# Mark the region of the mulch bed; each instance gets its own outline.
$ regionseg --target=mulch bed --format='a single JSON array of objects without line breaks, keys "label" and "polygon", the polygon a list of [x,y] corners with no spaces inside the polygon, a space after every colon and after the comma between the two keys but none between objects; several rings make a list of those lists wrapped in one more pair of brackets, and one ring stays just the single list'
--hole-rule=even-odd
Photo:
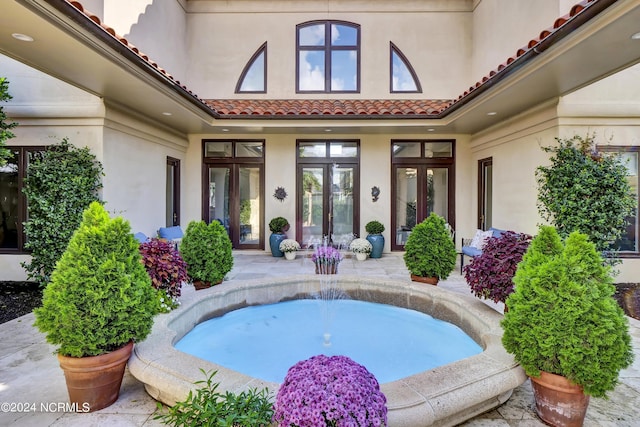
[{"label": "mulch bed", "polygon": [[[0,324],[29,313],[35,308],[41,306],[42,292],[38,285],[33,282],[28,282],[0,281]],[[640,283],[622,283],[616,285],[616,292],[614,296],[627,315],[636,319],[640,320]]]}]

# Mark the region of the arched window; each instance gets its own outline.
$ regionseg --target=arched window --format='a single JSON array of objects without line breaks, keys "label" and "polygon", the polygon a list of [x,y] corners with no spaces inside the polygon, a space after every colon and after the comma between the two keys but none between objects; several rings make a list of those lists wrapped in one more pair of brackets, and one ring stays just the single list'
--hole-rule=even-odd
[{"label": "arched window", "polygon": [[262,45],[258,49],[247,63],[242,72],[236,86],[235,93],[266,93],[267,69],[266,65],[267,59],[267,41]]},{"label": "arched window", "polygon": [[390,74],[391,78],[390,83],[390,93],[422,93],[421,85],[409,61],[393,42],[390,42],[390,51],[391,55],[390,66]]},{"label": "arched window", "polygon": [[351,93],[358,93],[360,89],[360,25],[341,21],[314,21],[297,25],[297,31],[296,92]]}]

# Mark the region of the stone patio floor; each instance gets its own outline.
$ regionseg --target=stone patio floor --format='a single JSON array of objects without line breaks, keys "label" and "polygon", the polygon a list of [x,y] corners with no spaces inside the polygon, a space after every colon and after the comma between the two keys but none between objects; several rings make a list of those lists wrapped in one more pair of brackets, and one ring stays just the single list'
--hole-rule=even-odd
[{"label": "stone patio floor", "polygon": [[[91,413],[63,412],[68,399],[64,378],[54,353],[55,347],[45,342],[44,336],[32,326],[34,319],[33,314],[29,314],[0,325],[0,426],[142,426],[149,427],[163,425],[153,418],[157,403],[146,393],[142,384],[126,372],[118,401],[110,407]],[[629,317],[630,328],[636,359],[631,367],[621,372],[619,385],[609,394],[608,399],[591,398],[584,427],[629,427],[640,426],[640,321]],[[299,256],[293,261],[273,257],[265,252],[260,251],[250,252],[234,252],[234,267],[226,279],[244,281],[253,279],[313,273],[313,265],[308,258]],[[494,410],[476,417],[461,425],[467,427],[495,426],[530,427],[546,425],[537,418],[533,409],[533,398],[530,383],[527,381],[517,389],[506,403]],[[386,277],[409,282],[409,276],[400,253],[384,254],[382,258],[359,262],[354,259],[345,259],[340,265],[339,274],[349,274]],[[457,268],[448,279],[439,283],[439,287],[466,294],[471,292]],[[501,313],[503,309],[502,304],[486,303]],[[192,286],[188,285],[183,288],[183,292],[195,292]],[[7,403],[10,409],[22,409],[15,412],[7,412]]]}]

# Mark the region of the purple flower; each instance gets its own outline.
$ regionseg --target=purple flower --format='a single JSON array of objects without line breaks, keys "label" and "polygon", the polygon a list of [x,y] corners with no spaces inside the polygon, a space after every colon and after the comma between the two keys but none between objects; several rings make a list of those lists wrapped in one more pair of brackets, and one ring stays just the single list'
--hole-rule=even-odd
[{"label": "purple flower", "polygon": [[357,427],[387,426],[386,398],[380,390],[378,381],[365,367],[344,356],[330,356],[319,355],[297,363],[290,368],[277,394],[274,409],[273,421],[284,427]]},{"label": "purple flower", "polygon": [[317,248],[312,256],[312,260],[314,263],[327,264],[338,264],[342,259],[342,257],[339,250],[331,246],[321,246]]}]

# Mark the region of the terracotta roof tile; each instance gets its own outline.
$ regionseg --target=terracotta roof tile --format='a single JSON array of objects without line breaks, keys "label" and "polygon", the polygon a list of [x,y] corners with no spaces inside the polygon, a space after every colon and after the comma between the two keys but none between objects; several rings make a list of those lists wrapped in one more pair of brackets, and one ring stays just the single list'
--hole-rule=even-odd
[{"label": "terracotta roof tile", "polygon": [[419,118],[432,117],[440,113],[450,102],[449,100],[341,100],[319,100],[275,99],[264,100],[248,99],[210,99],[205,101],[207,105],[214,109],[224,118],[253,116],[270,117],[283,115],[300,118],[319,117],[365,117],[384,115],[395,117],[415,117]]},{"label": "terracotta roof tile", "polygon": [[277,116],[300,117],[332,117],[349,116],[366,117],[370,116],[411,117],[436,117],[447,113],[464,102],[469,97],[474,96],[491,83],[501,78],[531,51],[535,52],[541,44],[590,7],[603,0],[583,0],[573,6],[569,13],[556,19],[551,27],[543,30],[538,37],[529,41],[527,45],[517,50],[515,56],[510,57],[454,100],[303,100],[284,99],[280,100],[204,100],[199,98],[173,77],[126,39],[116,34],[115,30],[101,22],[97,16],[85,10],[79,1],[64,0],[96,24],[100,28],[187,92],[195,99],[213,109],[223,117],[239,117],[256,116],[268,118]]}]

